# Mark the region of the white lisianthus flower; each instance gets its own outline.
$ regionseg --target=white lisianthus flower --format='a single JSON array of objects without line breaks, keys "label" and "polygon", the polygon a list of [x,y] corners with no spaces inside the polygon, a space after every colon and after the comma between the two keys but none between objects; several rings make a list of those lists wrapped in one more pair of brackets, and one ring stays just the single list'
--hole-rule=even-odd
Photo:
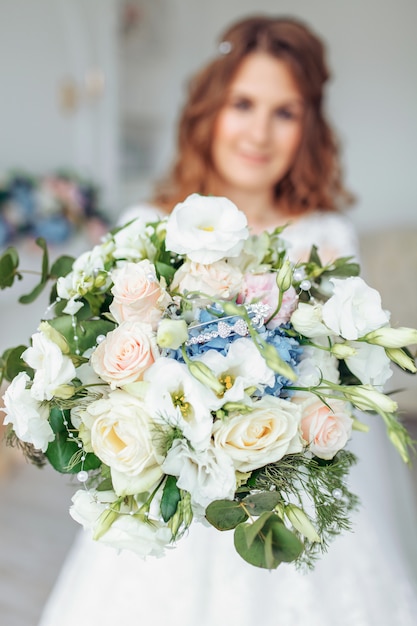
[{"label": "white lisianthus flower", "polygon": [[113,243],[109,240],[103,244],[95,246],[93,249],[82,254],[75,260],[71,272],[63,277],[59,277],[57,281],[57,296],[68,301],[64,312],[68,314],[75,314],[82,304],[76,300],[82,297],[88,292],[93,289],[105,289],[109,287],[110,283],[110,279],[105,269],[105,264],[111,253]]},{"label": "white lisianthus flower", "polygon": [[211,445],[203,451],[194,451],[185,439],[176,439],[171,447],[163,464],[163,469],[165,473],[178,477],[177,483],[178,487],[190,493],[193,509],[196,514],[202,514],[206,507],[212,502],[219,499],[233,499],[236,486],[235,472],[231,458],[223,451]]},{"label": "white lisianthus flower", "polygon": [[385,349],[377,345],[372,345],[360,342],[352,342],[351,344],[355,349],[355,355],[345,359],[347,365],[350,371],[364,384],[370,384],[382,391],[384,385],[388,379],[392,376],[393,372],[391,366],[391,362],[389,358],[386,354]]},{"label": "white lisianthus flower", "polygon": [[150,238],[150,234],[154,231],[152,228],[147,226],[147,222],[154,222],[160,219],[153,210],[147,212],[141,211],[140,216],[124,226],[114,234],[114,238],[115,248],[113,254],[114,259],[121,259],[129,261],[139,261],[146,258],[152,261],[155,255],[156,249]]},{"label": "white lisianthus flower", "polygon": [[[298,371],[297,386],[302,387],[313,387],[319,385],[322,379],[336,384],[339,383],[340,377],[338,366],[338,359],[326,350],[307,345],[303,347],[303,352],[298,367]],[[325,340],[317,338],[315,343],[320,344],[327,345]]]},{"label": "white lisianthus flower", "polygon": [[187,292],[200,292],[214,298],[227,299],[231,299],[237,295],[240,291],[243,277],[239,268],[235,267],[224,260],[221,260],[207,265],[191,261],[185,261],[177,271],[174,276],[171,286],[171,290],[177,290],[182,293]]},{"label": "white lisianthus flower", "polygon": [[165,288],[165,280],[158,281],[154,266],[147,258],[137,263],[126,263],[120,268],[113,270],[111,277],[114,283],[111,291],[114,297],[109,309],[115,319],[119,324],[125,321],[137,321],[150,324],[155,331],[164,310],[170,302],[171,298]]},{"label": "white lisianthus flower", "polygon": [[213,419],[210,411],[218,408],[219,400],[211,390],[202,384],[190,374],[186,365],[170,358],[161,357],[155,363],[144,375],[144,381],[148,382],[145,398],[145,404],[148,412],[160,419],[162,424],[168,424],[173,427],[179,428],[194,448],[199,449],[208,445],[211,435]]},{"label": "white lisianthus flower", "polygon": [[160,464],[162,459],[158,453],[154,443],[155,435],[154,425],[141,400],[122,390],[117,390],[110,393],[108,398],[98,400],[87,405],[85,412],[82,416],[83,421],[91,431],[91,444],[94,452],[104,463],[110,467],[113,485],[118,496],[134,494],[149,490],[162,475]]},{"label": "white lisianthus flower", "polygon": [[216,376],[225,386],[225,393],[219,401],[219,407],[227,402],[242,402],[245,398],[245,392],[247,388],[255,387],[261,390],[268,386],[273,386],[275,381],[275,374],[268,366],[258,350],[250,339],[240,338],[231,343],[228,353],[224,356],[215,350],[209,350],[200,356],[199,360],[210,368]]},{"label": "white lisianthus flower", "polygon": [[48,420],[49,416],[49,407],[35,400],[27,386],[30,381],[29,376],[24,372],[20,372],[13,380],[6,390],[3,398],[4,402],[4,408],[0,409],[6,414],[4,421],[4,425],[11,424],[17,436],[23,441],[32,444],[36,448],[44,452],[47,450],[48,444],[54,440],[55,436]]},{"label": "white lisianthus flower", "polygon": [[[126,514],[122,506],[121,512],[103,535],[100,536],[99,542],[119,550],[127,549],[134,552],[143,557],[150,556],[160,557],[164,554],[164,550],[170,542],[172,537],[170,529],[157,521],[146,522],[139,518]],[[86,529],[90,530],[94,536],[99,529],[101,515],[108,511],[108,507],[116,498],[114,492],[106,492],[79,490],[74,495],[72,499],[73,504],[70,509],[70,514],[72,518]]]},{"label": "white lisianthus flower", "polygon": [[95,372],[114,389],[141,380],[146,369],[152,365],[158,356],[158,351],[155,336],[150,325],[131,321],[126,321],[107,334],[105,339],[98,345],[91,357],[91,365]]},{"label": "white lisianthus flower", "polygon": [[346,279],[330,278],[334,288],[333,294],[323,306],[322,314],[324,324],[336,334],[348,340],[355,340],[389,323],[389,314],[381,308],[381,297],[378,291],[368,286],[361,277],[351,277]]},{"label": "white lisianthus flower", "polygon": [[204,264],[210,264],[225,258],[238,256],[242,249],[245,241],[249,236],[246,217],[228,198],[218,197],[205,197],[198,194],[192,194],[184,202],[177,204],[168,218],[166,229],[166,249],[175,253],[185,255],[192,261]]},{"label": "white lisianthus flower", "polygon": [[322,304],[317,303],[311,304],[300,302],[294,312],[292,313],[290,321],[296,331],[305,337],[312,338],[327,336],[332,334],[323,322],[322,313]]},{"label": "white lisianthus flower", "polygon": [[162,319],[158,325],[156,339],[157,343],[160,348],[168,348],[176,350],[188,339],[188,328],[185,319],[167,319]]},{"label": "white lisianthus flower", "polygon": [[237,414],[228,419],[215,421],[213,430],[215,447],[224,450],[233,461],[236,471],[247,472],[277,461],[287,454],[299,452],[303,449],[299,428],[301,410],[296,404],[273,396],[265,396],[255,403],[251,412],[243,415]]},{"label": "white lisianthus flower", "polygon": [[326,405],[312,393],[306,397],[295,396],[292,401],[300,407],[302,412],[301,427],[303,438],[309,446],[309,450],[317,457],[328,460],[333,458],[337,452],[345,447],[351,435],[353,422],[349,403],[341,400],[333,399],[328,399]]},{"label": "white lisianthus flower", "polygon": [[393,349],[405,347],[417,343],[417,329],[405,327],[392,328],[390,327],[384,326],[373,331],[367,334],[364,338],[367,342],[387,348]]},{"label": "white lisianthus flower", "polygon": [[72,381],[76,373],[75,367],[69,357],[63,354],[57,344],[46,337],[41,331],[32,335],[32,345],[23,352],[22,359],[31,367],[35,370],[31,392],[32,397],[39,401],[52,399],[56,390],[62,385],[66,385]]}]

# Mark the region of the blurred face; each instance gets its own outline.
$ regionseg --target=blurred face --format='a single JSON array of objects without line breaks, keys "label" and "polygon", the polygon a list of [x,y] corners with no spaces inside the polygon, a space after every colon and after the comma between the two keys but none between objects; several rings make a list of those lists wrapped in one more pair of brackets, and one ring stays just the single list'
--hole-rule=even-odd
[{"label": "blurred face", "polygon": [[304,106],[301,94],[289,70],[284,62],[264,53],[255,52],[245,57],[230,86],[225,104],[219,113],[215,125],[212,146],[212,159],[221,190],[226,194],[233,195],[233,191],[238,192],[272,194],[275,186],[291,168],[302,136]]}]

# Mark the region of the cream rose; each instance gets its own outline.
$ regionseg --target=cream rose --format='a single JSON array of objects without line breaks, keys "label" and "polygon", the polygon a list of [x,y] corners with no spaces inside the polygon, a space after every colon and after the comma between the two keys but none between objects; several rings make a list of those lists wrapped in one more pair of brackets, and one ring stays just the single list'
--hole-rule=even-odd
[{"label": "cream rose", "polygon": [[155,337],[150,325],[134,322],[124,322],[114,330],[108,333],[106,337],[97,347],[91,357],[91,365],[100,378],[109,384],[112,389],[141,380],[145,371],[154,363],[158,355]]},{"label": "cream rose", "polygon": [[133,494],[148,490],[162,476],[162,472],[159,461],[163,461],[158,454],[153,442],[154,434],[153,430],[154,424],[145,409],[142,401],[122,390],[117,390],[110,393],[107,399],[100,399],[88,405],[83,419],[91,428],[91,444],[94,452],[104,463],[110,467],[114,489],[118,495]]},{"label": "cream rose", "polygon": [[250,413],[242,415],[236,415],[227,420],[217,420],[214,425],[214,445],[225,451],[232,458],[236,470],[243,472],[251,471],[270,463],[276,462],[287,454],[302,451],[302,443],[299,431],[299,424],[301,416],[301,410],[297,405],[285,400],[271,396],[265,396],[254,405],[254,409]]},{"label": "cream rose", "polygon": [[303,438],[307,443],[311,452],[318,457],[324,459],[332,459],[338,451],[344,448],[351,435],[353,420],[350,414],[350,404],[341,400],[328,400],[328,406],[314,395],[310,394],[308,398],[302,399],[293,398],[293,402],[297,403],[300,407],[302,412],[301,425],[301,429]]},{"label": "cream rose", "polygon": [[166,291],[164,283],[157,280],[154,265],[146,259],[138,263],[126,263],[123,267],[112,272],[113,286],[111,290],[114,298],[109,310],[119,324],[125,321],[139,321],[143,323],[149,323],[155,331],[164,310],[171,300],[169,295]]},{"label": "cream rose", "polygon": [[214,298],[231,299],[238,293],[241,287],[242,275],[239,269],[224,261],[220,261],[207,265],[190,261],[186,261],[177,271],[171,285],[172,291],[177,289],[183,293],[186,291],[193,292],[200,292]]}]

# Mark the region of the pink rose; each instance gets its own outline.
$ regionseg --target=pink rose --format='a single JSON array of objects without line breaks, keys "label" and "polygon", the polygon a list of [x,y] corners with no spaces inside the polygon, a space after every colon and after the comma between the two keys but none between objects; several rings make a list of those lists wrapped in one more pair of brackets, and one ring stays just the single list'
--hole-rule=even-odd
[{"label": "pink rose", "polygon": [[[272,272],[257,274],[249,273],[244,276],[243,286],[238,298],[238,302],[247,304],[260,302],[271,307],[267,317],[272,315],[278,306],[279,298],[279,290],[276,281],[276,274]],[[288,290],[284,292],[282,302],[279,310],[275,316],[268,322],[268,328],[274,328],[289,321],[292,314],[296,308],[297,304],[297,295],[295,289],[291,286]]]},{"label": "pink rose", "polygon": [[332,459],[338,451],[344,448],[351,435],[353,419],[350,415],[349,404],[341,400],[328,400],[328,406],[323,403],[320,399],[313,395],[309,395],[308,397],[300,402],[295,399],[296,403],[301,405],[302,412],[301,425],[301,430],[303,438],[308,444],[311,452],[318,457],[324,459]]},{"label": "pink rose", "polygon": [[138,322],[126,321],[114,330],[108,333],[106,337],[97,347],[90,358],[92,367],[99,377],[109,384],[112,389],[141,380],[145,371],[154,363],[158,355],[155,338],[150,325]]},{"label": "pink rose", "polygon": [[170,297],[166,291],[164,285],[157,280],[154,265],[146,259],[136,263],[127,263],[121,268],[113,271],[112,276],[114,284],[112,288],[114,298],[109,310],[119,324],[125,321],[138,321],[150,324],[155,331],[164,310],[170,301]]}]

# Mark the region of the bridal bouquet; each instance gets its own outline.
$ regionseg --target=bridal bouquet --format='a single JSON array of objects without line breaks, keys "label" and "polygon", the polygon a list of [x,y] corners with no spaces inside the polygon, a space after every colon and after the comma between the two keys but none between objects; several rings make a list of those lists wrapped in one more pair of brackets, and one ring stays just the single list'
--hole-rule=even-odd
[{"label": "bridal bouquet", "polygon": [[[236,551],[252,565],[271,569],[283,562],[311,565],[333,536],[349,527],[349,515],[358,502],[345,483],[355,458],[346,448],[353,427],[365,430],[353,410],[375,412],[384,420],[389,437],[407,463],[411,441],[396,415],[397,404],[381,391],[391,372],[391,362],[416,373],[414,359],[406,346],[417,343],[417,329],[391,328],[388,313],[382,309],[380,295],[358,276],[359,267],[346,257],[323,266],[313,245],[309,262],[294,264],[288,260],[283,229],[251,236],[244,214],[225,198],[191,196],[164,219],[141,217],[113,231],[98,245],[75,260],[62,256],[49,268],[45,244],[41,283],[22,300],[31,301],[52,277],[50,304],[29,345],[7,350],[1,358],[3,377],[11,382],[4,395],[5,424],[9,424],[9,440],[18,444],[32,461],[41,465],[46,459],[60,472],[74,474],[79,481],[70,512],[99,541],[144,555],[161,555],[166,547],[178,541],[195,519],[208,522],[221,531],[233,530]],[[1,287],[9,287],[20,274],[17,253],[12,247],[0,258]]]}]

